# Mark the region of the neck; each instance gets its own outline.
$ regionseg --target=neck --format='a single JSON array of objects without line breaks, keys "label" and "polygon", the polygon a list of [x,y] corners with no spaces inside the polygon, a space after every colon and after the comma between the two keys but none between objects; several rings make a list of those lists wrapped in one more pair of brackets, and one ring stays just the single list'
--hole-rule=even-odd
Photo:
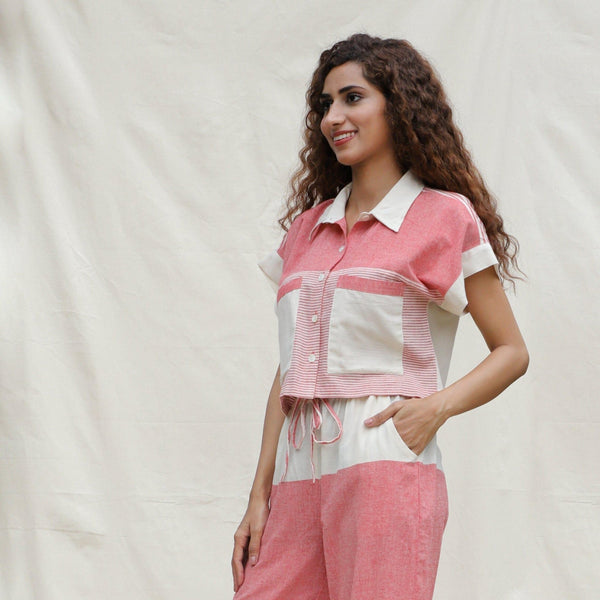
[{"label": "neck", "polygon": [[384,157],[376,163],[371,162],[367,164],[352,166],[352,189],[346,209],[358,213],[371,211],[402,176],[403,172],[398,165],[394,156]]}]

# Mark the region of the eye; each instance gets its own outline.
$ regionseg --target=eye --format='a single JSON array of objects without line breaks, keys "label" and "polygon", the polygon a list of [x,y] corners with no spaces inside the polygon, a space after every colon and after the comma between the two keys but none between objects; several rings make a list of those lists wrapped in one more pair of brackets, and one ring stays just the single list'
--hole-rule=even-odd
[{"label": "eye", "polygon": [[361,99],[361,95],[359,93],[355,92],[349,92],[346,98],[349,103],[354,103]]},{"label": "eye", "polygon": [[320,108],[322,114],[326,113],[331,104],[331,100],[327,99],[321,99],[319,103]]}]

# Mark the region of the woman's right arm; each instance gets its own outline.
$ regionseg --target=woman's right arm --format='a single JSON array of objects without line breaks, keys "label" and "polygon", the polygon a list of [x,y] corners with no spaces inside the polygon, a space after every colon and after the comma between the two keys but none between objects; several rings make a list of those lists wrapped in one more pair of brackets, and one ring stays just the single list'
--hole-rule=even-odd
[{"label": "woman's right arm", "polygon": [[234,547],[232,561],[232,567],[235,593],[242,584],[244,579],[244,556],[247,550],[248,562],[253,566],[258,560],[261,538],[269,513],[269,502],[275,465],[275,460],[279,436],[285,417],[280,404],[280,369],[278,366],[269,396],[265,416],[260,454],[246,512],[234,536]]}]

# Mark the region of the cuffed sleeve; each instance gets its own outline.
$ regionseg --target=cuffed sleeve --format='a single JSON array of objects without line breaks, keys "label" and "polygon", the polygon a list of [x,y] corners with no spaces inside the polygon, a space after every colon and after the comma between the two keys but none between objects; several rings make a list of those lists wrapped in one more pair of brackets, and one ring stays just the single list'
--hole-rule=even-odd
[{"label": "cuffed sleeve", "polygon": [[468,200],[463,197],[461,203],[456,205],[459,215],[455,221],[458,226],[454,228],[455,238],[450,245],[449,250],[454,257],[450,259],[450,263],[456,263],[456,270],[459,274],[447,290],[440,306],[452,313],[460,316],[466,314],[466,309],[468,302],[465,286],[465,279],[470,276],[493,265],[497,265],[498,261],[489,242],[483,223]]},{"label": "cuffed sleeve", "polygon": [[490,266],[498,264],[498,261],[489,243],[485,242],[462,253],[462,263],[463,277],[466,278],[473,274],[478,272]]},{"label": "cuffed sleeve", "polygon": [[273,250],[265,256],[257,263],[259,267],[268,279],[275,291],[278,289],[282,274],[284,265],[284,260],[286,256],[287,252],[286,253],[289,232],[286,232],[283,237],[277,250]]},{"label": "cuffed sleeve", "polygon": [[283,260],[277,251],[272,251],[257,263],[262,271],[269,280],[274,290],[277,290],[281,276],[283,267]]}]

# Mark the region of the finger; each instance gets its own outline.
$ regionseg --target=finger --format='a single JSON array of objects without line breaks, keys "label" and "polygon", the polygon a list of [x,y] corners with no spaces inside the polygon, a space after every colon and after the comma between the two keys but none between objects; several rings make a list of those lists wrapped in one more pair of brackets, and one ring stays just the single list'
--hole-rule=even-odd
[{"label": "finger", "polygon": [[249,565],[254,566],[258,561],[261,541],[263,529],[255,529],[251,531],[250,543],[248,547]]},{"label": "finger", "polygon": [[371,427],[379,426],[394,415],[399,409],[398,405],[395,401],[387,407],[382,411],[366,419],[364,422],[366,426]]},{"label": "finger", "polygon": [[236,593],[243,582],[244,576],[244,567],[243,562],[246,545],[249,535],[241,533],[237,533],[234,537],[234,541],[235,539],[232,561],[232,567],[234,582],[234,590]]},{"label": "finger", "polygon": [[234,584],[234,592],[237,592],[243,581],[244,577],[244,572],[242,559],[243,555],[243,550],[241,557],[237,554],[234,553],[234,558],[232,558],[232,569]]}]

